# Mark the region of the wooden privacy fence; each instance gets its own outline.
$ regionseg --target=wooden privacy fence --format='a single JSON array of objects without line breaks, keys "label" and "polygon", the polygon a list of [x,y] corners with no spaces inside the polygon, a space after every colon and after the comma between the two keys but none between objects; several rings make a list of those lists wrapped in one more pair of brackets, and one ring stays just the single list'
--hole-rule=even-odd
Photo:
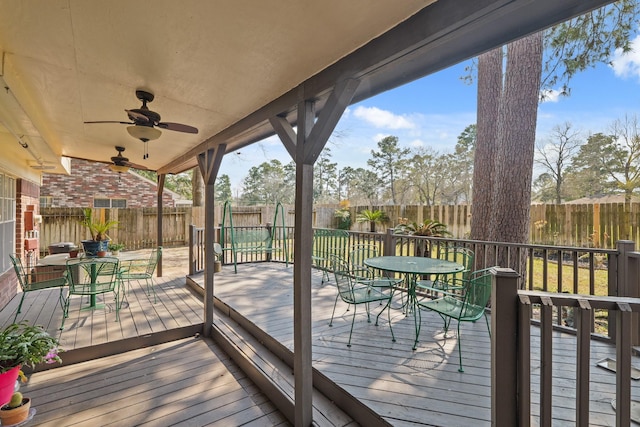
[{"label": "wooden privacy fence", "polygon": [[[158,212],[157,208],[119,209],[104,209],[94,209],[94,215],[98,218],[118,221],[118,225],[110,230],[108,234],[112,241],[124,244],[127,250],[133,250],[157,246],[157,220]],[[71,242],[81,246],[81,241],[89,238],[88,231],[80,222],[83,217],[82,208],[41,208],[40,213],[42,217],[39,236],[40,250],[43,254],[47,251],[50,244],[60,242]],[[163,221],[163,246],[187,246],[189,239],[189,226],[193,221],[191,208],[185,207],[168,207],[162,209]]]},{"label": "wooden privacy fence", "polygon": [[[615,248],[615,241],[624,240],[640,241],[640,203],[609,203],[605,204],[540,204],[531,206],[530,225],[530,242],[534,244],[583,247],[588,248]],[[368,232],[369,223],[355,223],[356,215],[363,210],[382,210],[388,215],[390,221],[377,227],[377,231],[384,232],[405,220],[411,222],[421,222],[427,218],[443,222],[455,238],[464,238],[469,236],[472,214],[472,205],[450,205],[432,206],[403,205],[399,206],[353,206],[349,208],[352,221],[351,232]],[[119,221],[121,225],[110,233],[111,239],[125,244],[128,250],[155,246],[157,208],[138,209],[96,209],[99,214]],[[79,224],[82,213],[80,208],[40,208],[43,219],[40,229],[40,247],[44,252],[50,243],[61,242],[78,242],[88,237],[86,231]],[[193,224],[199,227],[204,227],[204,207],[180,207],[176,208],[163,208],[163,238],[165,246],[188,245],[188,225]],[[234,226],[245,227],[264,225],[273,220],[275,205],[261,206],[233,206]],[[336,228],[338,222],[334,215],[339,205],[316,205],[313,214],[313,226],[317,228]],[[294,224],[295,214],[293,206],[284,206],[285,225],[291,228]],[[222,208],[216,205],[214,215],[218,224],[222,219]]]},{"label": "wooden privacy fence", "polygon": [[615,242],[621,240],[632,240],[637,242],[640,235],[640,203],[608,203],[606,204],[550,204],[532,205],[530,219],[531,241],[535,243],[571,246],[611,248],[615,247]]}]

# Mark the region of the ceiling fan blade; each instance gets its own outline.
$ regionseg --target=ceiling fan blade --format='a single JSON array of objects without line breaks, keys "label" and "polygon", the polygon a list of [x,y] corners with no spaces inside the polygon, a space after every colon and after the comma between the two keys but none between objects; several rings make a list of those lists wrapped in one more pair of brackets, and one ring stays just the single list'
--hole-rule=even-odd
[{"label": "ceiling fan blade", "polygon": [[151,120],[146,116],[136,111],[130,110],[126,110],[125,108],[126,113],[127,113],[129,118],[135,122],[135,124],[141,124],[139,123],[145,124],[149,123]]},{"label": "ceiling fan blade", "polygon": [[85,121],[84,124],[91,124],[110,123],[114,123],[131,125],[135,124],[131,122],[115,121]]},{"label": "ceiling fan blade", "polygon": [[161,122],[157,124],[157,127],[164,129],[180,132],[195,134],[198,134],[198,129],[192,126],[187,125],[178,123],[166,122]]},{"label": "ceiling fan blade", "polygon": [[133,163],[127,161],[126,163],[125,161],[125,165],[131,168],[141,170],[151,170],[146,166],[142,165]]}]

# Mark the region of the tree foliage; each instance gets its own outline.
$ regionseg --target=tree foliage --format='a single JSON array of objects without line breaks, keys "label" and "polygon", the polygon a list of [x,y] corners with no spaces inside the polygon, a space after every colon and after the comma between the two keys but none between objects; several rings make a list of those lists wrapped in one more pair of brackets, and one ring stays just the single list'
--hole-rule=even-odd
[{"label": "tree foliage", "polygon": [[581,145],[580,132],[572,129],[571,123],[565,122],[564,124],[554,126],[550,138],[544,140],[542,144],[539,144],[536,150],[538,155],[536,162],[542,166],[545,171],[544,178],[536,180],[536,184],[545,186],[541,189],[548,195],[549,191],[554,195],[552,201],[560,205],[565,195],[565,183],[566,175],[570,166],[572,157]]},{"label": "tree foliage", "polygon": [[406,148],[400,148],[398,144],[398,137],[392,136],[387,136],[378,142],[379,151],[371,150],[372,157],[367,163],[370,167],[377,171],[380,179],[388,191],[388,198],[392,204],[397,204],[396,189],[396,180],[401,176],[404,169],[404,164],[407,157],[410,153],[410,149]]}]

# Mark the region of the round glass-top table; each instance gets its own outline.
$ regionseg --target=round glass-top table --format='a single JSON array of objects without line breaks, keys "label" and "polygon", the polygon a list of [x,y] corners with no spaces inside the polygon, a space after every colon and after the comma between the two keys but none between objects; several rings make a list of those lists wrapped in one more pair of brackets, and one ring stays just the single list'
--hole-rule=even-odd
[{"label": "round glass-top table", "polygon": [[425,257],[407,256],[383,256],[379,257],[375,257],[364,260],[366,265],[380,270],[403,273],[412,275],[423,274],[450,274],[460,272],[464,270],[464,266],[455,262],[439,259]]},{"label": "round glass-top table", "polygon": [[417,343],[419,331],[418,317],[415,313],[417,303],[416,288],[417,275],[438,275],[458,273],[464,271],[464,266],[455,262],[439,259],[425,257],[407,256],[382,256],[380,257],[374,257],[364,260],[364,264],[370,267],[384,271],[401,273],[405,275],[405,281],[407,289],[407,301],[406,305],[403,302],[403,310],[406,306],[406,313],[413,312],[416,324],[416,341]]}]

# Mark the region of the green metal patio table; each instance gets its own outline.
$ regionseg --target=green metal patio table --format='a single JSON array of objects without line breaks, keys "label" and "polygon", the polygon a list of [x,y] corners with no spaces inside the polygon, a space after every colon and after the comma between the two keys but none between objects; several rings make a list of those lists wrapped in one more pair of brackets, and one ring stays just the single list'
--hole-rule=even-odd
[{"label": "green metal patio table", "polygon": [[406,309],[406,313],[414,313],[414,319],[416,330],[416,343],[419,331],[418,318],[415,313],[417,303],[416,288],[416,280],[419,275],[438,275],[458,273],[464,270],[464,266],[455,262],[434,258],[410,256],[381,256],[369,258],[364,260],[364,264],[370,267],[384,271],[399,273],[403,274],[407,290],[407,304],[402,306]]}]

